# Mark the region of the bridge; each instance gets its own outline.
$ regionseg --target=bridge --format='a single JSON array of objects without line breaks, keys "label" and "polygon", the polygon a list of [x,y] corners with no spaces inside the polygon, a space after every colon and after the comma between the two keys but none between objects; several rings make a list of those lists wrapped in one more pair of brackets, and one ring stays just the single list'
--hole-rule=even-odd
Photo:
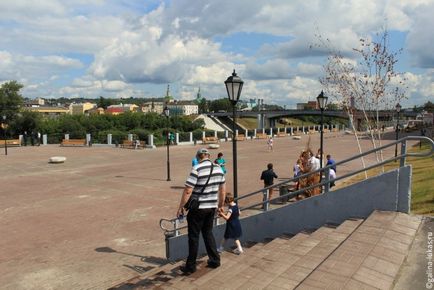
[{"label": "bridge", "polygon": [[[253,117],[257,118],[258,129],[275,127],[277,121],[282,118],[288,117],[311,116],[321,116],[321,110],[299,110],[289,109],[287,110],[272,110],[250,111],[237,111],[237,116],[242,118],[249,117]],[[324,117],[334,117],[348,119],[348,113],[342,110],[324,110]],[[355,110],[354,113],[354,123],[357,129],[360,130],[364,122],[365,118],[363,111]],[[397,112],[393,111],[387,111],[383,110],[379,112],[379,121],[392,121]],[[228,118],[232,117],[232,112],[212,112],[207,114],[207,115],[218,118]],[[401,118],[404,119],[414,118],[415,113],[411,112],[401,112]],[[375,111],[367,111],[366,113],[370,119],[375,119],[377,112]]]}]

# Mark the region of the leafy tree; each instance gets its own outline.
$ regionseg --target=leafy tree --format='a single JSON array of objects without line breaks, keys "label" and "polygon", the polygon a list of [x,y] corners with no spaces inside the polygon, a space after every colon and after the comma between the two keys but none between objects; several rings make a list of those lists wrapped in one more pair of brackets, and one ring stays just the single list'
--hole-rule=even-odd
[{"label": "leafy tree", "polygon": [[336,103],[328,103],[327,106],[327,110],[339,110],[339,105]]},{"label": "leafy tree", "polygon": [[199,112],[200,114],[205,113],[207,113],[209,110],[209,101],[208,101],[204,98],[202,98],[199,103],[198,106]]},{"label": "leafy tree", "polygon": [[23,111],[22,113],[18,115],[11,127],[12,134],[17,135],[18,135],[26,131],[29,133],[31,132],[35,132],[39,131],[40,125],[42,120],[42,116],[38,113],[37,112]]},{"label": "leafy tree", "polygon": [[210,109],[210,111],[218,112],[219,111],[224,111],[228,112],[232,111],[232,105],[228,99],[226,98],[221,98],[223,99],[219,99],[211,101],[209,109]]},{"label": "leafy tree", "polygon": [[434,103],[433,103],[430,101],[429,101],[425,103],[423,107],[424,110],[428,112],[434,112]]},{"label": "leafy tree", "polygon": [[16,119],[20,108],[23,102],[23,98],[19,91],[24,86],[15,81],[11,81],[3,84],[0,88],[0,104],[1,116],[6,116],[7,122],[10,123],[15,119]]},{"label": "leafy tree", "polygon": [[97,107],[101,107],[102,108],[107,109],[107,107],[114,104],[113,100],[111,99],[107,99],[101,96],[100,96],[97,103]]}]

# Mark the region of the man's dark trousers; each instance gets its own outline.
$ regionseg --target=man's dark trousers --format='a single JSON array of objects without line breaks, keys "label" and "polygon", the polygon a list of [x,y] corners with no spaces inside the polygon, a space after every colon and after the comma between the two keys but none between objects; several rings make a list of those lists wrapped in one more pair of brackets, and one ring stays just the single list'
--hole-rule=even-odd
[{"label": "man's dark trousers", "polygon": [[199,235],[201,231],[204,241],[204,242],[209,259],[208,264],[211,266],[219,267],[220,263],[220,257],[217,251],[215,239],[212,232],[213,225],[216,208],[212,208],[210,209],[202,209],[190,210],[187,215],[188,227],[188,231],[189,253],[186,264],[186,267],[190,269],[195,269],[196,265],[196,261],[198,252],[199,242]]}]

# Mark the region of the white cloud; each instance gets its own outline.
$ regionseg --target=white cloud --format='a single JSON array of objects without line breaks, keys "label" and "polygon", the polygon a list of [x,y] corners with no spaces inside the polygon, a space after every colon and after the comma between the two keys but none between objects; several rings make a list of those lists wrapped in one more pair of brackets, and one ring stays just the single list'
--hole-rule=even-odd
[{"label": "white cloud", "polygon": [[[184,98],[194,97],[199,85],[211,98],[225,95],[223,83],[234,67],[245,82],[245,97],[257,97],[276,102],[293,102],[317,95],[319,88],[318,77],[327,49],[310,46],[318,41],[316,33],[328,39],[333,47],[343,52],[349,58],[353,57],[352,48],[357,45],[359,39],[380,30],[387,20],[388,29],[408,33],[406,45],[415,65],[422,68],[433,68],[434,37],[429,28],[433,26],[434,0],[402,0],[398,1],[358,0],[341,1],[337,0],[309,2],[300,0],[288,1],[279,0],[199,1],[186,0],[168,1],[153,0],[149,1],[73,0],[69,1],[53,0],[28,1],[22,0],[2,0],[0,4],[2,47],[0,53],[0,79],[16,79],[25,83],[33,94],[66,96],[74,94],[97,96],[101,94],[122,95],[143,95],[145,90],[170,83],[179,89],[175,92]],[[424,76],[425,69],[413,74],[411,94],[422,100],[429,98],[433,82],[433,76]],[[287,41],[278,40],[268,43],[267,37],[253,41],[257,46],[244,56],[242,48],[251,46],[250,39],[236,40],[237,33],[247,33],[253,37],[266,36],[283,36]]]}]

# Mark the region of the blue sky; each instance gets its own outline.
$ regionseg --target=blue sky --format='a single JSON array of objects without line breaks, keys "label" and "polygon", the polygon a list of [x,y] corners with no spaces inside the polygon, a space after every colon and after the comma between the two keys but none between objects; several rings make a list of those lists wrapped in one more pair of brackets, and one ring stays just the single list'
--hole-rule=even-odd
[{"label": "blue sky", "polygon": [[148,97],[163,96],[169,83],[176,99],[193,99],[199,87],[208,100],[226,96],[223,82],[235,68],[245,82],[242,99],[261,98],[266,102],[294,107],[296,103],[314,99],[323,88],[318,79],[324,76],[323,68],[327,55],[326,50],[309,47],[318,42],[317,33],[330,39],[333,47],[349,56],[348,61],[358,61],[352,52],[360,37],[372,37],[386,25],[389,31],[390,50],[403,49],[395,68],[406,81],[404,106],[419,105],[434,99],[434,34],[430,31],[434,24],[434,0],[404,0],[400,1],[372,0],[322,0],[308,3],[300,0],[216,1],[204,0],[150,1],[80,0],[63,1],[59,0],[1,0],[0,5],[0,31],[3,39],[0,45],[0,82],[16,80],[24,84],[23,95],[30,98],[87,97]]}]

